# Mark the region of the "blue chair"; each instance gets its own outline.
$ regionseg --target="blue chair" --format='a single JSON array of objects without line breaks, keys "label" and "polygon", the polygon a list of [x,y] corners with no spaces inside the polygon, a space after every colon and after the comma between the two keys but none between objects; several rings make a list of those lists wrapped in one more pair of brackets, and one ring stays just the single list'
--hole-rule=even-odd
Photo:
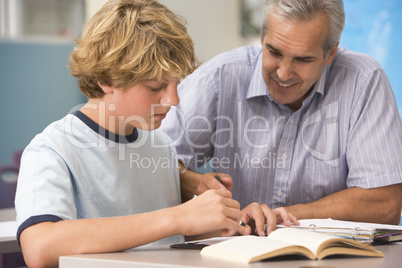
[{"label": "blue chair", "polygon": [[17,179],[19,171],[20,166],[20,162],[22,154],[22,151],[16,151],[13,155],[13,164],[9,165],[0,166],[0,209],[5,208],[10,208],[14,207],[14,202],[17,183]]},{"label": "blue chair", "polygon": [[15,207],[14,206],[14,202],[16,190],[17,183],[18,169],[14,168],[15,167],[7,166],[8,167],[2,166],[4,167],[0,167],[0,209],[11,208]]},{"label": "blue chair", "polygon": [[[16,151],[13,155],[13,164],[9,165],[0,166],[0,209],[9,208],[13,208],[16,190],[18,174],[19,173],[20,161],[22,155],[22,151]],[[26,266],[21,252],[15,252],[17,253],[0,254],[0,268],[22,267]]]}]

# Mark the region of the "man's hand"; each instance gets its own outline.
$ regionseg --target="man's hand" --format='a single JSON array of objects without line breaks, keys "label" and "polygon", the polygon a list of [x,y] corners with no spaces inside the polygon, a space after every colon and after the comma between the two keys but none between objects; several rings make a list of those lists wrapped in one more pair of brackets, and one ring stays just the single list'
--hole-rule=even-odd
[{"label": "man's hand", "polygon": [[215,189],[217,190],[222,189],[226,189],[230,191],[231,191],[233,184],[232,178],[229,175],[221,173],[206,173],[204,174],[200,174],[199,179],[199,184],[196,191],[196,195],[197,195],[201,194],[210,189]]},{"label": "man's hand", "polygon": [[[229,175],[221,173],[210,173],[200,174],[193,171],[189,170],[183,166],[183,164],[179,162],[180,178],[181,189],[182,201],[183,203],[191,199],[196,195],[199,195],[210,189],[220,190],[223,189],[231,190],[233,183],[232,179]],[[215,176],[219,177],[222,183],[221,184]]]},{"label": "man's hand", "polygon": [[[250,225],[252,230],[256,230],[256,233],[260,236],[270,235],[269,234],[276,229],[276,224],[283,224],[286,226],[290,227],[292,224],[296,226],[300,224],[295,216],[290,213],[283,207],[278,208],[274,209],[270,209],[267,205],[263,204],[261,205],[257,203],[252,203],[242,210],[242,222],[248,225]],[[265,224],[267,225],[266,234],[265,233]]]}]

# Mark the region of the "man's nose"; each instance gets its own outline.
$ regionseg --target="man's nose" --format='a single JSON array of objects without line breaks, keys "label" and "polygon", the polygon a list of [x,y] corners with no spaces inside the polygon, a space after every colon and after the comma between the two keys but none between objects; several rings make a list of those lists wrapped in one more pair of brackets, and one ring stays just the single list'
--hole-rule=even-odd
[{"label": "man's nose", "polygon": [[277,74],[278,78],[282,81],[287,81],[291,79],[293,75],[293,65],[291,60],[283,59],[280,63],[277,70]]}]

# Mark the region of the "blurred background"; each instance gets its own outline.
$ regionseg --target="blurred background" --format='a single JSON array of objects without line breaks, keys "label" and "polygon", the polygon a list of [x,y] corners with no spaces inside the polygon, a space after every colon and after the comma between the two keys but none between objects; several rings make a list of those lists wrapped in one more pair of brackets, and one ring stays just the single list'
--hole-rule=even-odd
[{"label": "blurred background", "polygon": [[[107,1],[103,0],[0,0],[0,124],[1,128],[0,151],[0,166],[9,170],[1,175],[8,180],[14,180],[20,152],[36,134],[40,132],[50,123],[61,118],[72,109],[86,101],[85,97],[80,93],[75,79],[70,76],[67,66],[69,56],[74,46],[74,36],[79,37],[83,24]],[[259,45],[259,31],[263,0],[159,0],[177,13],[187,18],[189,33],[194,40],[197,55],[201,60],[205,61],[222,52],[247,44]],[[394,90],[399,107],[399,113],[402,114],[402,73],[398,65],[402,59],[402,0],[344,0],[347,18],[345,30],[342,37],[341,46],[372,55],[383,67],[388,75]]]}]

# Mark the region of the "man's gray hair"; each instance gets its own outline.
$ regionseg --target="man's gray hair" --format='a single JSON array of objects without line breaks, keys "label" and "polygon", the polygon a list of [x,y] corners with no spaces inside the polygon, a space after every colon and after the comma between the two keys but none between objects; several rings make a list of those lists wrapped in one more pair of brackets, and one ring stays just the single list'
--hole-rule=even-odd
[{"label": "man's gray hair", "polygon": [[328,19],[329,29],[328,35],[324,44],[323,45],[325,55],[328,55],[330,51],[337,42],[340,41],[341,35],[343,31],[345,23],[345,14],[343,2],[342,0],[266,0],[264,8],[262,25],[261,30],[261,40],[263,40],[268,30],[268,16],[272,15],[281,20],[288,20],[296,22],[309,21],[316,15],[319,13],[323,13],[326,17]]}]

